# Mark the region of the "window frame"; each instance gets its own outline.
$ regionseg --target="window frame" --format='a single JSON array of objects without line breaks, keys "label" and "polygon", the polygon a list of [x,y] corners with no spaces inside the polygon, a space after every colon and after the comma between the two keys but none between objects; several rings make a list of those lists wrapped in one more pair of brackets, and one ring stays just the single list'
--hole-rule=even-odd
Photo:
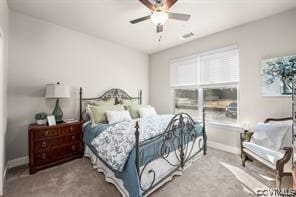
[{"label": "window frame", "polygon": [[[175,115],[175,104],[176,97],[175,90],[178,89],[189,89],[187,90],[197,89],[198,91],[198,117],[192,117],[196,120],[201,120],[202,115],[202,111],[204,102],[203,95],[203,89],[208,88],[214,89],[215,88],[236,88],[237,90],[237,116],[236,121],[235,123],[211,120],[206,121],[211,124],[219,125],[234,126],[239,126],[240,116],[240,82],[239,49],[238,45],[232,45],[230,46],[229,46],[201,53],[199,53],[192,55],[175,59],[170,61],[170,77],[171,101],[171,113],[172,111]],[[202,56],[209,55],[226,51],[228,51],[229,50],[237,50],[238,52],[238,81],[221,82],[205,83],[201,83],[200,80],[201,79],[200,74],[201,74],[200,69],[200,57]],[[176,70],[171,68],[174,66],[172,64],[178,61],[180,61],[188,59],[189,58],[197,58],[197,67],[198,73],[197,80],[197,84],[187,84],[177,85],[172,83],[172,76],[176,73],[172,73]]]}]

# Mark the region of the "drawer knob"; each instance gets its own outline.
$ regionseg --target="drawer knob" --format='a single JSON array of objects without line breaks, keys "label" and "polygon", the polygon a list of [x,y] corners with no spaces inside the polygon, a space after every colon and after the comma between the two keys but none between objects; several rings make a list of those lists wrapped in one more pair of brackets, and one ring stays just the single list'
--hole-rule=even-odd
[{"label": "drawer knob", "polygon": [[74,136],[72,136],[72,140],[75,140],[76,137]]},{"label": "drawer knob", "polygon": [[46,154],[44,152],[42,155],[42,159],[46,159]]},{"label": "drawer knob", "polygon": [[42,143],[42,147],[45,148],[47,144],[46,143],[44,140]]},{"label": "drawer knob", "polygon": [[46,137],[47,136],[48,136],[49,133],[47,129],[44,133]]},{"label": "drawer knob", "polygon": [[76,148],[73,144],[72,149],[73,152],[74,150],[75,152]]}]

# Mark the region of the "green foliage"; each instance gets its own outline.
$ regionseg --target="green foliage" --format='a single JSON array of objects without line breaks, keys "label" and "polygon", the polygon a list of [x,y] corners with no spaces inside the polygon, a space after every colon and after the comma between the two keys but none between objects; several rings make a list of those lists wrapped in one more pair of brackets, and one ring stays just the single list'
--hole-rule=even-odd
[{"label": "green foliage", "polygon": [[35,119],[38,120],[42,120],[47,118],[47,114],[43,112],[39,112],[41,113],[37,113],[35,116]]}]

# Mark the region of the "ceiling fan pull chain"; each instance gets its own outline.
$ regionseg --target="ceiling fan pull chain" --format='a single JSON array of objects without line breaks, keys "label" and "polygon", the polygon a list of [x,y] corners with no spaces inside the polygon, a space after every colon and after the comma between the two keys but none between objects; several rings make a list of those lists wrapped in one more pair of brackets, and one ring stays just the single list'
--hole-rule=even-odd
[{"label": "ceiling fan pull chain", "polygon": [[161,42],[162,36],[160,34],[158,41],[159,42]]}]

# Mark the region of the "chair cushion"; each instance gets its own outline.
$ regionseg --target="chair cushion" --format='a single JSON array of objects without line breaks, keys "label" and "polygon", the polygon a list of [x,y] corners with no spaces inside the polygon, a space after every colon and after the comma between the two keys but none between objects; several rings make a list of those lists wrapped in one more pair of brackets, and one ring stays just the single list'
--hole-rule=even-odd
[{"label": "chair cushion", "polygon": [[262,123],[257,123],[254,134],[253,135],[251,139],[251,142],[264,147],[277,151],[280,149],[284,135],[285,135],[289,127],[287,125],[283,124],[272,124],[266,123],[268,124]]},{"label": "chair cushion", "polygon": [[279,159],[283,158],[284,154],[284,152],[283,150],[279,151],[275,151],[259,145],[255,144],[251,142],[243,142],[243,147],[248,150],[257,155],[263,159],[273,164],[274,165],[276,165],[276,163]]}]

